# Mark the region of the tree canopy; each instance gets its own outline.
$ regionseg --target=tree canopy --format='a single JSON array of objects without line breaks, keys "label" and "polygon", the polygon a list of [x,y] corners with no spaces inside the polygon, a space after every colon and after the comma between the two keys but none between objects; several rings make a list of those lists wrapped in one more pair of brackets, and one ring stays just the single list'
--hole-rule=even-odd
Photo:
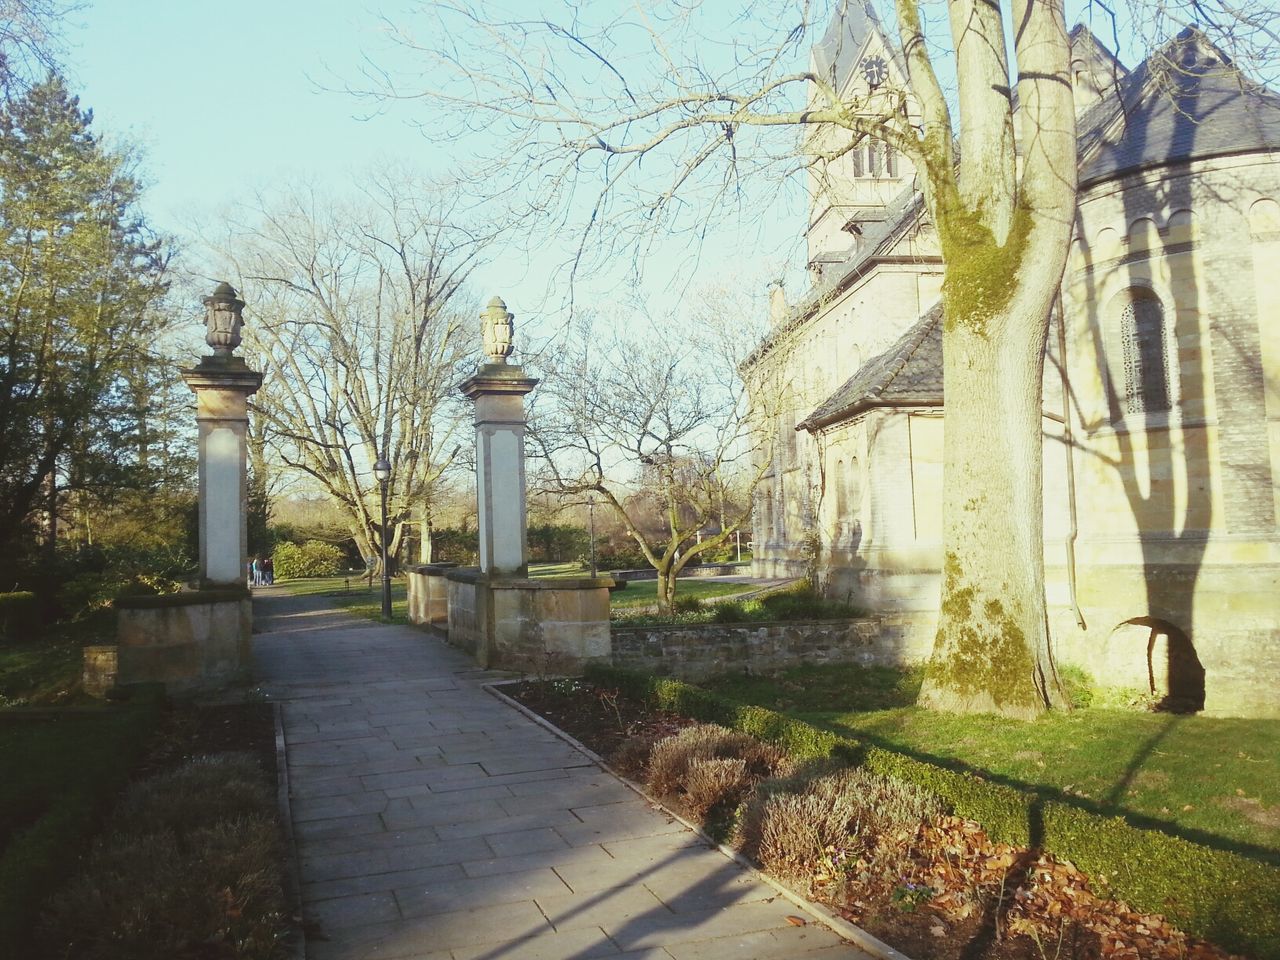
[{"label": "tree canopy", "polygon": [[129,155],[107,149],[91,132],[91,115],[55,74],[0,108],[0,545],[31,533],[37,509],[45,510],[47,536],[56,529],[60,488],[82,489],[119,482],[121,471],[145,467],[156,439],[147,424],[155,385],[156,341],[168,322],[161,303],[166,289],[167,251],[139,210],[140,189]]}]

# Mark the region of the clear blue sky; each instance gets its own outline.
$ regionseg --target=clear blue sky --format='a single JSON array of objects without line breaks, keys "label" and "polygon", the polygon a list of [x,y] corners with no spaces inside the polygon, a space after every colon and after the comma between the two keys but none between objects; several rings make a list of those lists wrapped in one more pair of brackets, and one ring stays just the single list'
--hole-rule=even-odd
[{"label": "clear blue sky", "polygon": [[[411,121],[423,119],[424,108],[417,104],[368,118],[369,105],[341,91],[344,80],[356,80],[364,52],[386,59],[396,55],[384,34],[375,0],[368,5],[337,0],[224,0],[216,5],[187,0],[98,0],[76,16],[67,34],[66,69],[72,87],[94,111],[98,133],[137,144],[142,149],[144,175],[149,184],[145,205],[153,222],[163,230],[185,235],[196,219],[294,174],[341,184],[345,173],[387,158],[409,158],[425,171],[445,171],[453,159],[419,135]],[[539,304],[543,287],[543,266],[532,260],[548,243],[516,238],[478,274],[476,295],[504,294],[516,311]]]},{"label": "clear blue sky", "polygon": [[147,206],[160,225],[178,229],[194,208],[213,208],[243,195],[246,187],[267,185],[285,175],[303,173],[338,179],[344,170],[375,161],[380,155],[421,156],[424,163],[438,163],[440,158],[425,155],[423,139],[400,118],[359,119],[361,106],[344,93],[327,91],[355,73],[361,50],[378,47],[378,20],[358,4],[337,0],[221,0],[216,5],[188,0],[98,0],[77,17],[81,26],[69,32],[68,73],[83,102],[94,109],[98,130],[142,145],[151,186]]},{"label": "clear blue sky", "polygon": [[[423,104],[406,105],[372,118],[361,116],[370,108],[341,91],[343,81],[357,79],[362,53],[388,63],[398,56],[384,35],[377,9],[400,10],[413,4],[367,0],[223,0],[215,4],[193,0],[92,0],[67,31],[67,75],[85,105],[94,108],[98,132],[140,145],[150,186],[145,204],[155,225],[183,235],[195,220],[295,174],[340,185],[346,172],[389,158],[409,158],[427,172],[446,170],[453,159],[420,136],[410,121],[427,119]],[[502,293],[518,312],[539,307],[548,252],[555,238],[515,238],[477,278],[477,296]],[[761,290],[781,266],[777,246],[754,261],[739,255],[733,265],[706,260],[707,272],[758,279]],[[772,235],[800,238],[804,222],[794,209],[790,218],[771,227]],[[660,289],[664,268],[661,251],[651,271]],[[741,9],[730,1],[724,9]]]}]

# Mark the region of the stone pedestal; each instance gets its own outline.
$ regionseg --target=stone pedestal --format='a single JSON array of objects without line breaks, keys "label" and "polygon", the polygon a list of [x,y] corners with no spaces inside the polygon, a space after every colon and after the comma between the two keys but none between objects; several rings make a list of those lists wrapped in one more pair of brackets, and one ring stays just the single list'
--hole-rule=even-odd
[{"label": "stone pedestal", "polygon": [[248,398],[261,386],[262,374],[248,370],[241,358],[229,358],[225,363],[216,357],[208,357],[196,368],[182,371],[183,379],[197,396],[200,568],[201,588],[222,588],[245,584],[247,575],[247,462]]},{"label": "stone pedestal", "polygon": [[527,577],[526,483],[523,444],[526,427],[523,399],[536,385],[538,380],[525,376],[520,367],[505,362],[511,351],[513,318],[500,298],[494,297],[482,315],[485,347],[489,361],[461,386],[464,395],[475,402],[476,469],[480,571],[487,577]]}]

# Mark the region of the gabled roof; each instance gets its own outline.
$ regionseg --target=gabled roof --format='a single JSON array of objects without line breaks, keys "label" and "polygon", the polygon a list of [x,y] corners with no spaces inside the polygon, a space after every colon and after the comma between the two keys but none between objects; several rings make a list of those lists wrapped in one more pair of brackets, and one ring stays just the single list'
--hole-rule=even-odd
[{"label": "gabled roof", "polygon": [[1085,113],[1078,123],[1081,164],[1079,183],[1083,187],[1139,169],[1217,156],[1280,149],[1280,96],[1248,79],[1198,30],[1189,27],[1121,82],[1118,97],[1106,98]]},{"label": "gabled roof", "polygon": [[815,430],[839,421],[846,420],[873,406],[939,406],[943,403],[942,306],[938,302],[890,348],[862,365],[860,369],[798,425],[796,429]]},{"label": "gabled roof", "polygon": [[821,283],[811,288],[808,294],[789,309],[789,319],[767,335],[763,341],[743,362],[744,367],[750,365],[766,353],[779,337],[802,322],[848,287],[856,278],[866,272],[876,261],[884,259],[895,244],[900,240],[921,220],[925,213],[923,195],[908,186],[887,208],[885,219],[863,223],[860,252],[847,262],[837,265]]}]

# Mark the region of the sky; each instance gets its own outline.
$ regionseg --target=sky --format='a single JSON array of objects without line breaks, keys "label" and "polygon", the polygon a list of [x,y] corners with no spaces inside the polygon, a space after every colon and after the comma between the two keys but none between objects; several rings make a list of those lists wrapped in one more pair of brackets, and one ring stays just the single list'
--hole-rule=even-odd
[{"label": "sky", "polygon": [[[96,131],[110,139],[138,145],[148,189],[143,204],[154,226],[183,238],[183,248],[194,251],[196,229],[233,203],[292,178],[309,179],[341,190],[354,170],[405,159],[426,172],[443,172],[460,157],[424,138],[414,123],[428,119],[421,104],[387,108],[370,117],[374,107],[347,94],[343,85],[360,81],[360,64],[365,54],[387,64],[402,56],[389,40],[376,5],[330,0],[223,0],[215,5],[184,0],[92,0],[67,29],[66,72],[83,105],[94,109]],[[512,311],[555,311],[560,302],[545,295],[547,277],[571,236],[510,238],[498,245],[473,277],[478,309],[493,293],[503,295]],[[583,300],[601,302],[619,294],[618,276],[583,285]],[[663,298],[666,267],[661,249],[651,265],[652,295]],[[705,269],[710,276],[726,267],[710,256]],[[797,218],[790,229],[798,237],[804,222]],[[773,261],[760,269],[777,274]],[[762,295],[769,276],[761,275]]]},{"label": "sky", "polygon": [[[66,70],[73,89],[95,113],[95,129],[109,139],[138,145],[148,190],[143,204],[154,226],[180,237],[188,252],[198,249],[197,225],[215,220],[219,211],[294,177],[343,188],[359,168],[405,160],[426,172],[441,173],[466,158],[460,146],[428,142],[414,124],[433,120],[422,102],[395,105],[369,117],[371,104],[355,99],[342,88],[359,81],[362,58],[412,71],[422,66],[390,43],[379,9],[403,20],[412,0],[248,0],[91,0],[66,29]],[[689,268],[687,248],[661,242],[648,263],[643,295],[668,308],[695,276],[744,285],[763,297],[769,281],[785,273],[789,288],[802,292],[804,210],[793,194],[790,209],[762,211],[767,243],[735,235],[714,236],[694,271]],[[547,279],[578,234],[567,230],[542,236],[506,236],[473,277],[477,308],[493,294],[501,294],[518,315],[554,314],[563,305],[547,291]],[[626,300],[621,267],[616,274],[588,277],[574,300],[607,306]],[[704,6],[728,23],[750,5],[746,0],[704,0]],[[743,24],[709,42],[726,46],[738,40]],[[595,0],[584,8],[593,12],[618,6]],[[550,0],[504,0],[521,8]],[[498,0],[481,0],[480,8],[489,11]],[[200,264],[187,259],[187,267],[200,274]],[[416,18],[420,30],[430,21]]]}]

